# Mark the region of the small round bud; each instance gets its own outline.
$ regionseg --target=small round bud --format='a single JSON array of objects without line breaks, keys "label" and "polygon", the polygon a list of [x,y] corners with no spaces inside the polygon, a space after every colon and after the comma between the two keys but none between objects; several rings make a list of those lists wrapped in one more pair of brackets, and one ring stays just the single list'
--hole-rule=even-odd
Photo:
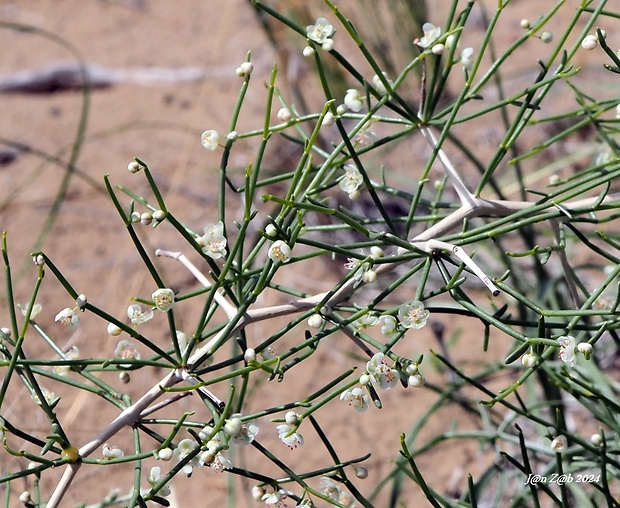
[{"label": "small round bud", "polygon": [[552,41],[553,37],[552,33],[547,31],[546,31],[541,34],[540,38],[543,43],[548,43]]},{"label": "small round bud", "polygon": [[265,228],[265,234],[270,237],[273,238],[277,236],[277,228],[272,224],[268,224]]},{"label": "small round bud", "polygon": [[359,190],[355,190],[353,191],[348,193],[348,196],[350,200],[356,200],[360,197],[360,193]]},{"label": "small round bud", "polygon": [[212,449],[209,449],[205,451],[200,455],[200,459],[204,464],[208,465],[211,464],[215,460],[216,452],[216,451]]},{"label": "small round bud", "polygon": [[9,339],[11,336],[11,331],[10,329],[6,327],[2,327],[1,329],[0,327],[0,337],[7,339]]},{"label": "small round bud", "polygon": [[288,425],[295,426],[299,425],[300,421],[300,419],[298,415],[293,411],[288,411],[285,415],[285,421]]},{"label": "small round bud", "polygon": [[24,504],[31,503],[31,496],[29,492],[27,491],[25,491],[21,493],[19,497],[19,501]]},{"label": "small round bud", "polygon": [[408,381],[409,386],[416,388],[423,387],[425,383],[425,379],[424,378],[421,374],[418,373],[413,375],[409,376]]},{"label": "small round bud", "polygon": [[597,433],[593,434],[592,434],[590,438],[590,441],[594,446],[599,447],[603,444],[603,439],[601,435]]},{"label": "small round bud", "polygon": [[377,259],[383,258],[385,254],[382,248],[378,246],[372,246],[370,249],[370,253],[372,258]]},{"label": "small round bud", "polygon": [[445,47],[444,44],[434,44],[431,50],[433,54],[437,55],[441,55],[445,51]]},{"label": "small round bud", "polygon": [[588,360],[589,360],[591,356],[593,350],[593,346],[590,343],[586,342],[582,342],[578,344],[577,349],[579,352],[583,354],[587,361]]},{"label": "small round bud", "polygon": [[560,178],[559,175],[555,174],[553,174],[549,176],[549,185],[556,185],[560,182]]},{"label": "small round bud", "polygon": [[252,498],[257,501],[261,501],[263,496],[265,495],[265,489],[258,485],[256,485],[252,487],[251,492]]},{"label": "small round bud", "polygon": [[602,38],[605,39],[606,39],[607,35],[606,31],[602,29],[600,30]]},{"label": "small round bud", "polygon": [[363,277],[363,282],[367,284],[371,284],[374,283],[377,279],[377,273],[373,270],[368,270],[364,272]]},{"label": "small round bud", "polygon": [[237,436],[242,429],[243,423],[239,417],[233,417],[225,422],[223,429],[225,433],[229,436]]},{"label": "small round bud", "polygon": [[369,375],[367,374],[362,374],[360,377],[359,381],[361,385],[365,386],[369,384],[371,381],[371,379]]},{"label": "small round bud", "polygon": [[336,111],[339,116],[341,116],[347,112],[347,107],[343,104],[341,104],[337,106]]},{"label": "small round bud", "polygon": [[309,57],[313,55],[315,51],[312,47],[308,46],[307,46],[303,49],[302,53],[304,57]]},{"label": "small round bud", "polygon": [[226,139],[229,141],[233,142],[237,140],[239,136],[237,131],[231,131],[227,134]]},{"label": "small round bud", "polygon": [[149,212],[143,212],[140,217],[140,221],[143,225],[147,225],[151,224],[152,220],[152,214]]},{"label": "small round bud", "polygon": [[291,120],[292,116],[291,110],[283,106],[277,113],[277,118],[282,122],[287,123]]},{"label": "small round bud", "polygon": [[530,24],[529,20],[525,19],[522,19],[520,22],[520,26],[524,29],[529,29],[531,25]]},{"label": "small round bud", "polygon": [[355,473],[357,478],[362,479],[366,479],[368,476],[368,471],[365,467],[361,466],[357,466],[356,468],[355,466]]},{"label": "small round bud", "polygon": [[132,223],[136,223],[140,221],[140,217],[141,217],[139,212],[134,211],[134,212],[131,213],[130,219]]},{"label": "small round bud", "polygon": [[72,464],[77,462],[79,460],[80,456],[78,449],[74,447],[68,447],[63,449],[61,453],[61,457],[66,460],[67,460],[67,462]]},{"label": "small round bud", "polygon": [[107,333],[112,336],[117,336],[121,334],[122,333],[122,329],[115,324],[113,323],[108,323],[107,328]]},{"label": "small round bud", "polygon": [[536,363],[536,358],[533,354],[529,353],[525,353],[521,358],[521,363],[526,367],[531,368],[535,366],[537,362]]},{"label": "small round bud", "polygon": [[244,355],[244,359],[246,363],[249,363],[256,360],[256,353],[254,349],[250,348],[249,348],[245,351]]},{"label": "small round bud", "polygon": [[158,221],[163,221],[166,216],[166,212],[162,210],[157,210],[152,214],[154,219]]},{"label": "small round bud", "polygon": [[253,66],[252,62],[247,61],[242,63],[240,67],[244,76],[249,76],[252,72],[254,67]]},{"label": "small round bud", "polygon": [[243,70],[240,66],[235,69],[235,74],[240,77],[243,77],[244,75]]},{"label": "small round bud", "polygon": [[86,295],[82,294],[80,294],[76,299],[75,301],[76,305],[81,309],[79,310],[84,310],[85,307],[87,303],[87,299]]},{"label": "small round bud", "polygon": [[327,112],[325,116],[323,118],[321,125],[324,126],[332,126],[334,123],[334,117],[333,113],[329,112]]},{"label": "small round bud", "polygon": [[129,172],[134,174],[139,172],[142,168],[142,166],[136,161],[132,161],[132,162],[128,164],[127,168]]},{"label": "small round bud", "polygon": [[45,259],[40,253],[32,258],[34,264],[38,266],[44,266],[45,262]]},{"label": "small round bud", "polygon": [[334,47],[334,43],[333,39],[330,38],[325,40],[322,45],[322,49],[328,52],[332,51]]},{"label": "small round bud", "polygon": [[129,372],[123,371],[119,373],[119,380],[124,384],[128,384],[130,381],[131,380]]},{"label": "small round bud", "polygon": [[163,461],[168,461],[172,459],[173,455],[173,450],[169,448],[165,448],[160,450],[156,451],[156,458]]},{"label": "small round bud", "polygon": [[594,35],[588,35],[582,40],[581,45],[581,47],[586,50],[590,51],[595,49],[598,45],[598,38]]},{"label": "small round bud", "polygon": [[319,314],[313,314],[313,315],[309,317],[307,323],[309,327],[314,328],[320,328],[322,325],[324,321],[321,315]]},{"label": "small round bud", "polygon": [[405,371],[408,376],[412,376],[418,373],[419,372],[419,368],[417,364],[413,363],[411,363],[406,367]]}]

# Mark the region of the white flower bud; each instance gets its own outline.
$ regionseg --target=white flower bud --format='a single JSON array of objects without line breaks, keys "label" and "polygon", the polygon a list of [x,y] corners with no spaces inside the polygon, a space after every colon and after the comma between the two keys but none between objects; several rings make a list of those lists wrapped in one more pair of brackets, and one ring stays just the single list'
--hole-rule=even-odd
[{"label": "white flower bud", "polygon": [[599,447],[603,444],[603,439],[601,435],[597,433],[593,434],[592,434],[590,438],[590,441],[594,446]]},{"label": "white flower bud", "polygon": [[256,353],[254,349],[250,348],[247,348],[244,354],[244,359],[246,363],[249,363],[256,360]]},{"label": "white flower bud", "polygon": [[419,369],[418,365],[414,363],[410,363],[406,368],[405,371],[408,376],[412,376],[418,373]]},{"label": "white flower bud", "polygon": [[373,270],[366,270],[363,275],[363,279],[364,283],[369,284],[370,284],[374,283],[377,279],[377,273]]},{"label": "white flower bud", "polygon": [[41,254],[37,254],[39,255],[33,256],[33,263],[38,266],[42,266],[45,264],[45,260],[43,256]]},{"label": "white flower bud", "polygon": [[25,491],[21,493],[19,497],[19,501],[24,504],[30,503],[31,501],[31,496],[29,492],[27,491]]},{"label": "white flower bud", "polygon": [[163,461],[168,461],[172,459],[173,455],[173,450],[169,448],[165,448],[156,452],[156,458]]},{"label": "white flower bud", "polygon": [[137,161],[133,161],[129,163],[127,168],[129,172],[134,174],[139,172],[142,168],[142,167]]},{"label": "white flower bud", "polygon": [[409,376],[408,381],[409,386],[416,388],[418,388],[424,386],[425,382],[425,381],[424,377],[420,374],[419,373]]},{"label": "white flower bud", "polygon": [[254,67],[253,66],[252,62],[247,61],[242,63],[240,67],[244,76],[249,76],[252,72]]},{"label": "white flower bud", "polygon": [[87,299],[86,295],[82,294],[81,294],[76,298],[75,302],[78,307],[82,310],[84,309],[87,303]]},{"label": "white flower bud", "polygon": [[594,35],[588,35],[582,40],[581,45],[581,47],[586,50],[590,51],[595,49],[598,45],[598,38]]},{"label": "white flower bud", "polygon": [[291,426],[295,426],[299,425],[300,421],[299,416],[293,411],[288,411],[285,415],[285,422]]},{"label": "white flower bud", "polygon": [[347,107],[343,104],[339,104],[336,109],[337,115],[341,116],[347,112]]},{"label": "white flower bud", "polygon": [[277,231],[276,227],[272,224],[268,224],[265,228],[265,234],[270,237],[272,238],[277,236]]},{"label": "white flower bud", "polygon": [[378,259],[383,258],[385,254],[382,248],[378,246],[372,246],[370,249],[370,254],[373,259]]},{"label": "white flower bud", "polygon": [[107,333],[112,336],[117,336],[121,334],[122,333],[122,329],[115,324],[113,323],[108,323],[107,328]]},{"label": "white flower bud", "polygon": [[237,140],[239,136],[237,131],[233,131],[235,130],[231,131],[227,134],[226,139],[233,142]]},{"label": "white flower bud", "polygon": [[360,196],[360,191],[356,189],[356,190],[353,191],[348,193],[348,196],[350,200],[357,200]]},{"label": "white flower bud", "polygon": [[520,26],[524,29],[529,29],[531,25],[530,24],[529,20],[525,19],[522,19],[520,22]]},{"label": "white flower bud", "polygon": [[313,315],[309,317],[307,323],[309,327],[314,328],[320,328],[322,325],[324,321],[321,315],[319,314],[313,314]]},{"label": "white flower bud", "polygon": [[579,352],[583,354],[587,361],[588,360],[589,360],[593,350],[593,346],[590,343],[586,342],[582,342],[578,344],[577,349]]},{"label": "white flower bud", "polygon": [[321,125],[324,126],[332,126],[334,123],[334,116],[331,112],[327,112],[322,121]]},{"label": "white flower bud", "polygon": [[529,353],[525,353],[521,358],[521,363],[526,367],[531,368],[535,366],[537,362],[536,363],[536,358],[533,354]]},{"label": "white flower bud", "polygon": [[433,54],[437,55],[441,55],[445,51],[445,47],[444,44],[434,44],[431,50]]},{"label": "white flower bud", "polygon": [[291,110],[285,107],[282,107],[278,112],[277,114],[277,118],[282,122],[287,123],[291,120],[292,116]]},{"label": "white flower bud", "polygon": [[223,428],[224,432],[229,436],[237,436],[240,432],[242,428],[243,423],[239,417],[234,417],[225,421]]},{"label": "white flower bud", "polygon": [[309,57],[313,55],[315,51],[312,47],[308,46],[307,46],[303,49],[302,53],[304,57]]},{"label": "white flower bud", "polygon": [[10,329],[6,327],[2,327],[1,329],[0,327],[0,336],[6,339],[9,339],[11,336],[11,331]]},{"label": "white flower bud", "polygon": [[371,381],[371,379],[369,375],[367,374],[362,374],[359,380],[360,384],[364,386],[369,384]]},{"label": "white flower bud", "polygon": [[140,221],[141,215],[139,212],[135,211],[131,213],[130,219],[132,223],[136,223]]},{"label": "white flower bud", "polygon": [[322,45],[322,49],[328,52],[332,51],[334,47],[334,43],[333,39],[330,38],[325,40]]},{"label": "white flower bud", "polygon": [[553,34],[550,32],[546,31],[541,34],[540,38],[543,43],[547,43],[551,42],[553,38]]},{"label": "white flower bud", "polygon": [[158,221],[163,221],[166,216],[166,212],[162,210],[157,210],[152,214],[154,219]]},{"label": "white flower bud", "polygon": [[119,380],[124,384],[128,384],[131,380],[129,372],[123,371],[119,373]]},{"label": "white flower bud", "polygon": [[140,221],[143,225],[147,225],[151,224],[152,220],[152,214],[149,212],[143,212],[140,217]]},{"label": "white flower bud", "polygon": [[252,487],[251,492],[252,498],[257,501],[261,501],[263,496],[265,495],[265,489],[258,485],[256,485]]},{"label": "white flower bud", "polygon": [[365,467],[361,466],[357,466],[355,469],[355,473],[357,478],[362,479],[366,479],[368,476],[368,471]]}]

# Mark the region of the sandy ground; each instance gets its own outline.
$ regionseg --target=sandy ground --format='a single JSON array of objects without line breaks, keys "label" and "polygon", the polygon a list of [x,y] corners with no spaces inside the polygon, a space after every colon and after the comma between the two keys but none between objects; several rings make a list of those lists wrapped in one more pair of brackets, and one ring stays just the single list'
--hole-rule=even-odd
[{"label": "sandy ground", "polygon": [[[0,77],[75,62],[76,53],[114,83],[93,91],[88,98],[86,136],[67,186],[65,198],[51,227],[46,224],[67,172],[54,159],[69,160],[86,98],[78,91],[48,94],[0,94],[0,229],[7,231],[17,302],[26,302],[37,276],[28,253],[40,247],[91,302],[123,316],[130,296],[151,294],[150,281],[104,189],[102,175],[109,172],[112,183],[129,186],[139,193],[149,192],[144,179],[130,175],[125,166],[135,155],[150,163],[170,208],[196,231],[213,220],[219,154],[204,151],[198,139],[204,129],[226,131],[240,82],[234,71],[251,50],[255,67],[252,89],[241,117],[239,131],[260,125],[265,82],[276,58],[247,1],[186,0],[182,2],[149,1],[41,0],[37,2],[0,2],[0,48]],[[361,491],[369,493],[391,466],[389,460],[397,456],[399,434],[409,432],[415,422],[436,399],[434,392],[396,389],[384,395],[384,409],[359,415],[344,407],[318,414],[319,422],[327,429],[343,460],[373,452],[367,463],[369,478],[355,483]],[[279,405],[317,390],[323,378],[362,363],[351,356],[358,353],[341,337],[319,349],[312,376],[302,373],[282,384],[263,384],[257,388],[256,408]],[[479,472],[488,458],[473,442],[456,449],[450,444],[438,447],[434,456],[422,456],[418,465],[438,491],[463,489],[467,472]],[[53,387],[63,398],[57,410],[76,445],[81,445],[118,413],[92,396],[73,396],[61,387]],[[227,476],[200,470],[190,479],[178,477],[173,483],[172,506],[222,507],[229,485]],[[116,488],[123,494],[130,488],[133,472],[109,467],[84,467],[63,506],[95,501]],[[330,462],[317,437],[307,431],[305,447],[291,452],[276,440],[272,423],[261,423],[261,443],[273,447],[288,464],[308,470]],[[111,355],[116,342],[105,334],[105,323],[92,317],[73,335],[65,332],[60,346],[78,345],[83,356]],[[45,420],[28,401],[28,393],[16,386],[1,414],[34,434],[46,433]],[[44,309],[37,322],[57,334],[54,316],[61,308],[73,304],[51,276],[47,276],[38,299]],[[429,326],[399,346],[399,354],[411,357],[437,347]],[[416,445],[460,418],[464,429],[472,424],[460,409],[439,412],[434,424],[420,435]],[[142,236],[152,248],[183,249],[183,244],[170,229],[160,228]],[[472,342],[479,351],[482,340],[482,327],[464,327],[454,321],[446,323],[448,336]],[[158,267],[184,291],[199,285],[171,261],[158,260]],[[126,387],[110,375],[104,379],[136,399],[155,379],[134,378]],[[498,359],[511,345],[505,339],[493,344],[484,357],[465,361],[464,367]],[[29,355],[54,358],[53,352],[35,335],[24,346]],[[300,281],[318,292],[317,280],[335,276],[330,266],[317,266],[315,274]],[[252,144],[235,152],[230,167],[243,168],[252,157]],[[1,454],[0,469],[15,471],[28,461]],[[408,507],[425,504],[419,489],[408,486]],[[52,473],[42,481],[43,496],[48,497],[57,477]],[[250,483],[242,483],[243,493],[234,506],[255,505],[247,497]],[[32,487],[31,477],[11,484],[14,494]],[[475,138],[481,147],[493,144],[494,134],[490,130]],[[520,29],[513,27],[501,32],[500,39],[511,40]],[[429,381],[441,384],[445,377],[429,368]],[[37,28],[29,33],[11,27],[10,22]],[[250,451],[238,464],[262,460]],[[535,17],[534,2],[517,2]],[[250,333],[263,337],[270,330],[258,325]],[[193,314],[180,315],[180,323],[189,327]],[[195,401],[183,401],[184,408],[201,411]],[[1,293],[0,316],[6,316],[5,293]],[[131,442],[129,431],[118,438],[121,445]],[[377,507],[387,504],[386,494],[377,500]],[[149,331],[164,340],[154,324]],[[310,6],[320,12],[320,2]],[[57,36],[70,45],[58,44]],[[269,473],[271,465],[260,464]]]}]

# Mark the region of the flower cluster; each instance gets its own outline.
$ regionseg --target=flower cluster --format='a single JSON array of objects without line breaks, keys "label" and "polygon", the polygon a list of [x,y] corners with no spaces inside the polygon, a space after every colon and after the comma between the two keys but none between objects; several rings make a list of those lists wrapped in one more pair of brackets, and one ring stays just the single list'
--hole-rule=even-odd
[{"label": "flower cluster", "polygon": [[223,233],[224,231],[224,225],[220,220],[215,224],[209,224],[204,229],[204,235],[198,239],[198,243],[202,247],[202,251],[208,256],[214,259],[218,259],[226,255],[226,251],[227,241]]},{"label": "flower cluster", "polygon": [[388,390],[394,386],[398,378],[398,372],[387,364],[387,358],[383,353],[378,352],[367,362],[366,369],[372,380],[383,390]]}]

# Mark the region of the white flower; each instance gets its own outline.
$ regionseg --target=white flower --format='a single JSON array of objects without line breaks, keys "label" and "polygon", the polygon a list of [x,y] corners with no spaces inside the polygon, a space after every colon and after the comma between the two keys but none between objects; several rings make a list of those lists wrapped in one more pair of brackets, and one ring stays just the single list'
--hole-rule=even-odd
[{"label": "white flower", "polygon": [[367,363],[366,370],[373,380],[378,384],[381,389],[386,390],[390,389],[396,384],[397,378],[397,373],[392,368],[387,365],[387,360],[384,354],[378,351]]},{"label": "white flower", "polygon": [[251,490],[251,494],[253,499],[257,501],[260,501],[265,494],[265,488],[259,485],[254,485]]},{"label": "white flower", "polygon": [[[178,460],[180,462],[186,458],[186,457],[194,452],[199,445],[194,439],[182,439],[178,444],[177,448],[175,448],[174,453]],[[201,465],[198,458],[195,455],[188,463],[183,466],[182,470],[187,476],[191,475],[193,468]]]},{"label": "white flower", "polygon": [[425,326],[430,313],[428,310],[424,309],[424,305],[418,301],[414,301],[410,304],[406,304],[400,307],[398,314],[402,326],[406,328],[420,329]]},{"label": "white flower", "polygon": [[587,35],[582,41],[581,43],[581,47],[586,50],[590,51],[594,49],[598,46],[598,39],[596,35]]},{"label": "white flower", "polygon": [[219,221],[215,224],[209,224],[204,229],[204,235],[199,240],[202,247],[202,250],[205,254],[214,259],[218,259],[222,257],[226,254],[226,249],[227,241],[223,233],[224,229],[224,225],[222,221]]},{"label": "white flower", "polygon": [[258,426],[251,422],[243,422],[241,419],[242,414],[236,413],[226,420],[223,428],[224,432],[231,437],[234,442],[246,445],[252,443],[259,430]]},{"label": "white flower", "polygon": [[379,318],[375,313],[369,312],[356,320],[353,324],[357,329],[364,329],[375,325],[379,323]]},{"label": "white flower", "polygon": [[560,346],[560,351],[559,355],[561,360],[566,363],[571,367],[575,366],[576,361],[575,350],[575,341],[574,337],[570,336],[561,336],[557,339]]},{"label": "white flower", "polygon": [[[40,387],[43,396],[48,405],[52,404],[56,397],[54,393],[54,392],[51,391],[44,387]],[[40,405],[41,401],[39,397],[34,391],[31,395],[32,400],[36,403]]]},{"label": "white flower", "polygon": [[281,501],[287,497],[287,491],[283,490],[284,489],[280,489],[269,494],[265,494],[261,497],[261,501],[262,501],[267,505],[273,505],[278,507],[282,506]]},{"label": "white flower", "polygon": [[321,17],[316,20],[314,25],[308,25],[306,28],[307,38],[312,40],[322,45],[334,32],[333,26],[324,18]]},{"label": "white flower", "polygon": [[201,138],[202,145],[208,150],[213,151],[217,149],[219,145],[220,137],[219,133],[214,130],[207,130],[202,133]]},{"label": "white flower", "polygon": [[358,112],[362,109],[363,105],[362,99],[358,90],[354,89],[348,89],[345,95],[344,99],[344,103],[346,107],[350,110],[354,112]]},{"label": "white flower", "polygon": [[101,452],[105,458],[109,460],[123,457],[124,453],[118,446],[114,445],[110,445],[108,443],[104,444]]},{"label": "white flower", "polygon": [[422,48],[425,49],[429,47],[440,37],[441,33],[441,27],[436,27],[430,23],[425,23],[422,28],[424,33],[423,37],[417,41],[417,45]]},{"label": "white flower", "polygon": [[[158,465],[151,468],[151,469],[147,477],[147,482],[152,486],[156,486],[161,480],[161,469]],[[158,495],[165,497],[171,493],[170,487],[166,485],[158,491]]]},{"label": "white flower", "polygon": [[281,240],[276,240],[270,247],[268,251],[268,256],[272,261],[277,262],[285,263],[289,261],[292,255],[292,250],[285,242]]},{"label": "white flower", "polygon": [[199,461],[199,465],[207,465],[212,469],[217,472],[221,472],[227,469],[232,469],[232,463],[217,449],[217,445],[215,445],[210,447],[200,455]]},{"label": "white flower", "polygon": [[61,322],[65,326],[70,329],[77,329],[79,326],[79,316],[75,309],[65,308],[56,315],[55,320],[57,322]]},{"label": "white flower", "polygon": [[156,308],[162,311],[168,311],[173,308],[175,303],[173,290],[168,288],[161,288],[152,293],[152,298],[155,304]]},{"label": "white flower", "polygon": [[304,441],[303,436],[297,432],[296,427],[286,424],[281,424],[276,427],[278,434],[279,439],[286,445],[291,449],[293,449],[299,446],[303,445]]},{"label": "white flower", "polygon": [[465,70],[469,72],[473,66],[473,62],[472,58],[473,54],[473,48],[469,47],[461,51],[460,56],[460,62]]},{"label": "white flower", "polygon": [[320,491],[330,499],[339,503],[340,505],[353,508],[355,504],[354,500],[351,495],[347,492],[339,485],[328,477],[322,477],[320,484]]},{"label": "white flower", "polygon": [[565,450],[568,445],[567,439],[564,435],[559,435],[552,441],[551,446],[552,450],[556,452],[556,453],[560,453]]},{"label": "white flower", "polygon": [[381,316],[380,321],[383,323],[381,327],[381,332],[383,336],[389,337],[395,334],[397,330],[398,323],[397,319],[393,316],[389,315]]},{"label": "white flower", "polygon": [[340,395],[340,399],[345,401],[357,411],[362,412],[366,411],[370,405],[371,399],[360,387],[356,387],[350,390],[347,390]]},{"label": "white flower", "polygon": [[[37,303],[35,303],[32,308],[30,315],[30,319],[32,320],[41,312],[42,308],[41,304]],[[18,305],[23,316],[27,316],[28,305],[24,306]]]},{"label": "white flower", "polygon": [[[382,95],[387,95],[388,91],[378,75],[374,75],[372,79],[374,85],[378,92]],[[393,81],[388,78],[386,73],[382,72],[383,76],[390,86],[391,88],[393,85]]]},{"label": "white flower", "polygon": [[143,311],[139,304],[133,304],[128,307],[127,312],[128,317],[134,325],[142,324],[152,319],[153,315],[153,309],[149,308],[147,311]]},{"label": "white flower", "polygon": [[135,346],[132,342],[125,340],[120,340],[117,345],[114,352],[116,357],[126,360],[129,359],[140,359],[140,355]]},{"label": "white flower", "polygon": [[351,193],[357,190],[363,183],[363,178],[361,174],[358,170],[354,165],[345,165],[343,169],[345,170],[345,174],[339,182],[339,186],[344,192]]},{"label": "white flower", "polygon": [[[79,349],[74,346],[69,349],[64,355],[64,360],[75,360],[79,358]],[[58,365],[53,367],[53,371],[58,375],[65,376],[69,374],[70,370],[70,365]]]}]

